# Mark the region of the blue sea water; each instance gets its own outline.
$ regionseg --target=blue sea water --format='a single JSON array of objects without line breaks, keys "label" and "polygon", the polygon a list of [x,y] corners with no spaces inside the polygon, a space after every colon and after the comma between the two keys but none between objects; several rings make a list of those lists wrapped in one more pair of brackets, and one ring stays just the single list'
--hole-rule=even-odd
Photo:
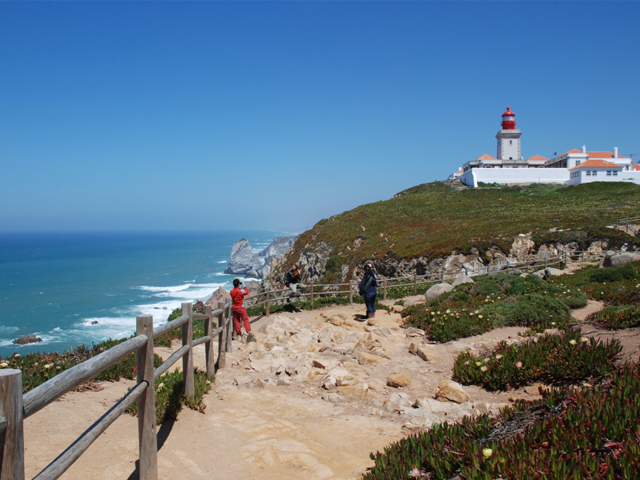
[{"label": "blue sea water", "polygon": [[[228,290],[234,277],[223,273],[234,242],[240,238],[247,238],[254,250],[260,251],[281,233],[263,231],[229,232],[116,233],[112,232],[73,233],[0,233],[0,356],[5,357],[18,353],[63,351],[81,344],[90,345],[111,338],[124,338],[134,333],[136,315],[153,315],[155,325],[165,322],[171,311],[185,301],[206,300],[220,285]],[[19,346],[12,343],[14,339],[32,333],[43,339],[41,343]]]}]

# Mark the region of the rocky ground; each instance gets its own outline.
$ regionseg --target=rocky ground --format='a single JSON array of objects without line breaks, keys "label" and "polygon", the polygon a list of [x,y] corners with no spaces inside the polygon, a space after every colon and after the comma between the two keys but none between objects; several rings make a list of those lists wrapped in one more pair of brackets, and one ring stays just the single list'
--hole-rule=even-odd
[{"label": "rocky ground", "polygon": [[[205,399],[205,414],[184,410],[177,421],[160,428],[159,472],[162,479],[188,478],[193,479],[356,479],[371,463],[368,453],[381,450],[391,442],[437,422],[457,420],[463,416],[496,411],[516,398],[534,399],[540,394],[538,385],[511,392],[488,392],[478,387],[460,386],[451,381],[453,360],[464,349],[479,352],[492,347],[501,340],[512,342],[521,340],[522,328],[507,328],[445,344],[430,344],[418,329],[402,329],[400,313],[379,311],[375,319],[366,322],[359,318],[363,307],[359,305],[345,305],[316,310],[279,314],[257,320],[253,327],[258,342],[233,341],[233,352],[228,354],[226,367],[218,372],[212,392]],[[44,411],[28,419],[25,426],[27,473],[30,478],[85,428],[112,402],[126,390],[127,382],[111,384],[96,392],[70,393]],[[110,479],[136,478],[137,434],[135,418],[125,415],[114,424],[62,478],[69,479],[83,478]],[[639,336],[637,330],[622,332],[626,358],[638,358]],[[574,312],[578,320],[601,307],[592,301],[587,308]],[[204,366],[204,354],[201,347],[196,350],[196,365]],[[585,332],[599,336],[612,335],[589,327]]]}]

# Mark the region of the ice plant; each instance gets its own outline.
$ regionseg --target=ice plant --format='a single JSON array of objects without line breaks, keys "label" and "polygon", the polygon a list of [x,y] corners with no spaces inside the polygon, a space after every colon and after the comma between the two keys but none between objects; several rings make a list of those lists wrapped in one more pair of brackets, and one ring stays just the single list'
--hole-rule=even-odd
[{"label": "ice plant", "polygon": [[482,451],[483,456],[486,458],[488,458],[492,456],[493,452],[491,448],[484,448]]}]

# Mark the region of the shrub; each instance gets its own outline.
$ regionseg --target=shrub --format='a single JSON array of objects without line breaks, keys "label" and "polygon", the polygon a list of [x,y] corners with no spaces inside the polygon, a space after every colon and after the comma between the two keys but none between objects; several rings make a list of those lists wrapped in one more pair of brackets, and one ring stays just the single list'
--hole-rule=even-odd
[{"label": "shrub", "polygon": [[590,281],[595,283],[614,282],[625,280],[632,280],[638,277],[637,271],[632,264],[626,264],[618,267],[600,268],[592,272],[590,276]]},{"label": "shrub", "polygon": [[454,378],[467,385],[472,384],[479,385],[490,390],[505,390],[519,387],[540,381],[556,385],[578,382],[596,376],[606,375],[614,369],[614,359],[622,351],[618,341],[604,343],[581,336],[581,332],[578,330],[559,335],[544,335],[536,341],[531,341],[518,345],[509,345],[502,341],[491,354],[478,356],[465,352],[459,355],[454,364]]},{"label": "shrub", "polygon": [[484,310],[485,315],[492,319],[492,323],[496,326],[522,326],[529,327],[534,331],[540,332],[547,328],[554,326],[559,327],[566,325],[571,319],[569,309],[566,304],[557,299],[539,294],[527,294],[516,298],[511,298],[504,302],[496,303],[487,306]]},{"label": "shrub", "polygon": [[[155,395],[156,423],[161,424],[167,420],[176,420],[179,412],[183,405],[198,411],[203,412],[206,407],[202,401],[204,394],[208,392],[211,388],[211,381],[208,380],[205,373],[196,369],[194,372],[194,378],[195,394],[191,399],[184,396],[184,384],[182,371],[176,370],[164,374],[155,381]],[[133,415],[137,415],[138,409],[137,401],[126,411]]]},{"label": "shrub", "polygon": [[600,311],[589,316],[588,320],[599,323],[610,329],[615,330],[638,327],[640,327],[640,305],[615,306],[609,306]]}]

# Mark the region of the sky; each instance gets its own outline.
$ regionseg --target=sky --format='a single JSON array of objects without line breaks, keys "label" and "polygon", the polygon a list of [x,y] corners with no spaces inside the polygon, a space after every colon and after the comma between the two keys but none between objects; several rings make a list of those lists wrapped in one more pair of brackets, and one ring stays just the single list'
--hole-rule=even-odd
[{"label": "sky", "polygon": [[448,1],[0,1],[0,232],[15,231],[229,230],[264,229],[297,233],[312,227],[318,221],[360,205],[391,198],[395,193],[419,184],[445,179],[464,163],[485,153],[496,155],[496,135],[507,104],[515,112],[525,158],[537,154],[547,157],[574,148],[612,151],[614,146],[640,164],[640,1]]}]

